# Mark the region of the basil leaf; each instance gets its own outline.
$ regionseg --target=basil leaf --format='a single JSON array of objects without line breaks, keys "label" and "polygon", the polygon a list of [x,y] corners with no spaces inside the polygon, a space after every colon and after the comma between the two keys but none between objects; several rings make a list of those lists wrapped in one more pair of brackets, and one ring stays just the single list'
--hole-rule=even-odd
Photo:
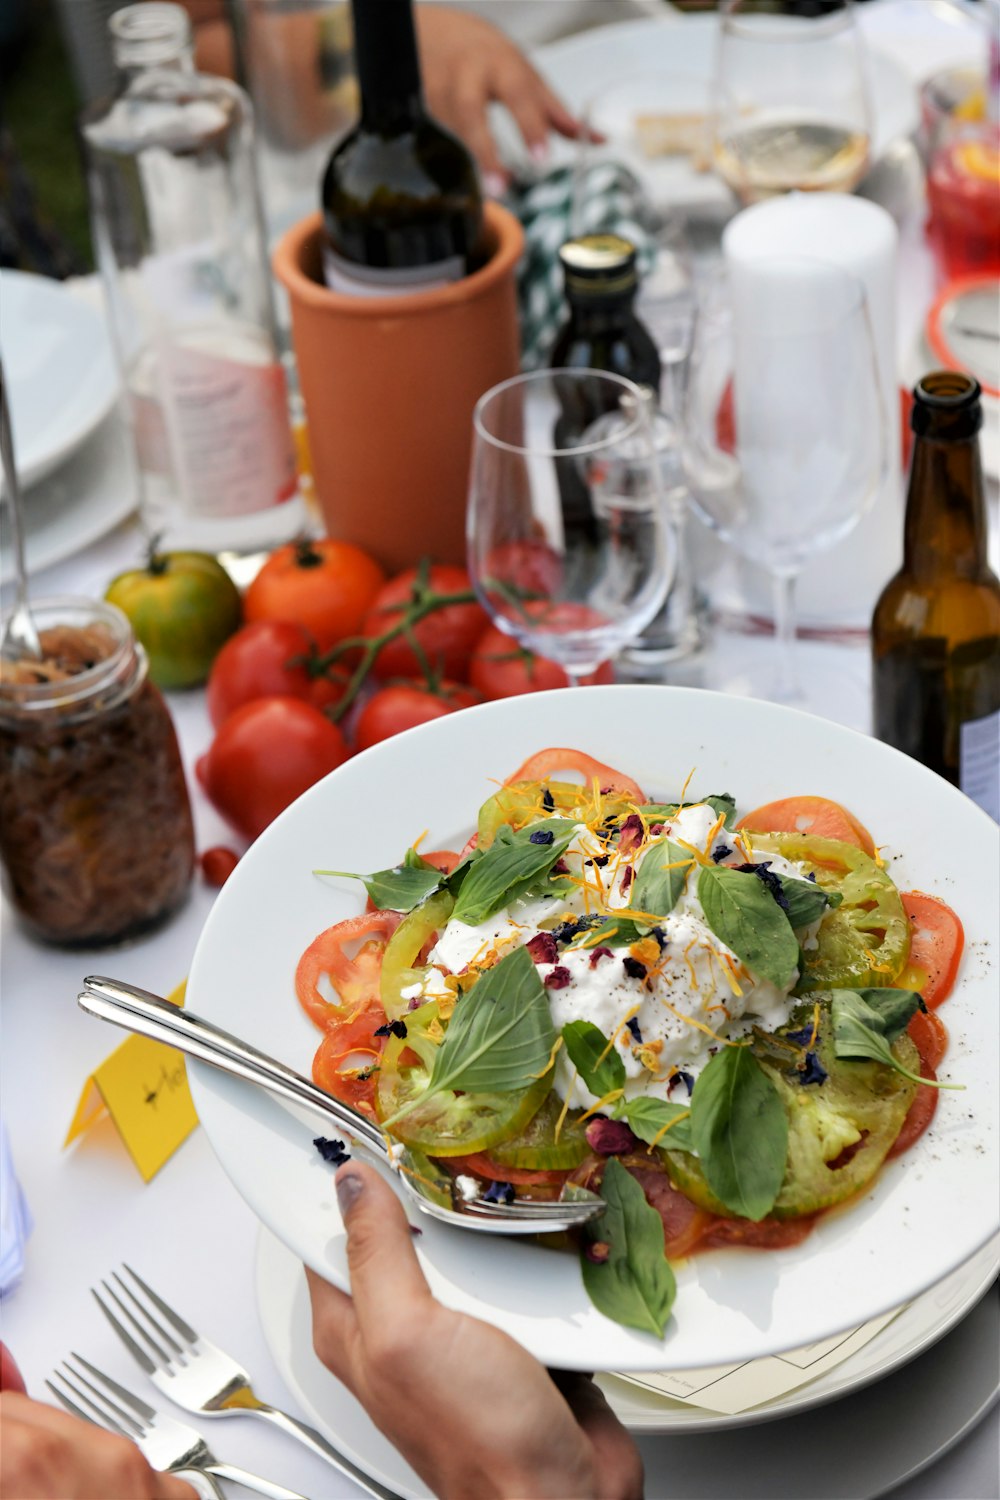
[{"label": "basil leaf", "polygon": [[644,855],[631,886],[629,894],[629,909],[663,918],[672,911],[685,888],[688,873],[695,862],[694,857],[669,838],[650,847]]},{"label": "basil leaf", "polygon": [[546,1067],[556,1038],[545,989],[527,949],[520,946],[483,973],[475,985],[459,999],[435,1058],[426,1094],[454,1088],[470,1093],[519,1091],[531,1085]]},{"label": "basil leaf", "polygon": [[607,1259],[597,1264],[584,1252],[581,1258],[583,1283],[594,1306],[607,1317],[622,1325],[646,1330],[662,1338],[676,1294],[675,1276],[665,1257],[663,1224],[657,1211],[649,1205],[639,1184],[613,1156],[603,1172],[601,1194],[607,1206],[605,1212],[585,1226],[586,1243],[608,1245]]},{"label": "basil leaf", "polygon": [[[910,1017],[919,1008],[925,1008],[919,995],[912,991],[873,989],[855,991],[843,989],[831,991],[831,1014],[835,1057],[850,1060],[868,1059],[882,1063],[909,1079],[929,1087],[960,1089],[965,1086],[945,1084],[933,1079],[923,1078],[905,1068],[892,1053],[891,1044],[901,1033]],[[888,996],[903,997],[894,1001]]]},{"label": "basil leaf", "polygon": [[567,1053],[588,1090],[598,1098],[624,1086],[626,1077],[624,1064],[620,1055],[614,1047],[608,1050],[608,1039],[595,1024],[583,1020],[575,1020],[564,1025],[561,1033]]},{"label": "basil leaf", "polygon": [[726,1208],[738,1216],[757,1221],[766,1216],[774,1204],[785,1173],[789,1127],[785,1109],[775,1085],[747,1047],[730,1047],[718,1051],[696,1080],[691,1102],[691,1133],[708,1185]]},{"label": "basil leaf", "polygon": [[816,883],[806,880],[781,875],[777,875],[783,895],[787,903],[786,917],[792,928],[798,930],[813,923],[828,910],[840,905],[843,898],[840,892],[825,890]]},{"label": "basil leaf", "polygon": [[619,1113],[624,1118],[635,1135],[651,1145],[664,1127],[669,1127],[656,1143],[661,1149],[676,1149],[689,1152],[694,1150],[690,1119],[690,1107],[649,1097],[642,1097],[629,1101]]},{"label": "basil leaf", "polygon": [[[724,827],[731,828],[735,818],[736,808],[735,800],[729,793],[712,795],[698,799],[697,803],[684,803],[683,807],[705,804],[711,807],[717,815],[722,812],[725,816]],[[640,805],[638,811],[649,821],[664,820],[677,814],[683,804],[675,803],[648,803]]]},{"label": "basil leaf", "polygon": [[[528,889],[552,868],[574,837],[576,824],[566,819],[554,818],[533,823],[516,832],[501,824],[494,842],[468,870],[458,892],[453,918],[474,926],[484,921]],[[531,842],[531,836],[551,832],[553,836],[550,843]]]},{"label": "basil leaf", "polygon": [[790,985],[796,973],[799,953],[797,941],[784,913],[756,876],[721,866],[703,866],[699,875],[697,892],[708,926],[758,977],[770,980],[783,990]]},{"label": "basil leaf", "polygon": [[314,874],[342,876],[362,881],[371,900],[377,908],[405,912],[409,912],[442,886],[445,876],[421,857],[414,848],[406,850],[403,863],[393,868],[366,875],[336,870],[316,870]]},{"label": "basil leaf", "polygon": [[[601,945],[613,947],[630,946],[640,940],[649,930],[648,924],[639,925],[624,916],[607,918],[597,926],[588,930],[585,934],[586,938],[586,948],[591,950]],[[574,947],[580,944],[574,943]]]}]

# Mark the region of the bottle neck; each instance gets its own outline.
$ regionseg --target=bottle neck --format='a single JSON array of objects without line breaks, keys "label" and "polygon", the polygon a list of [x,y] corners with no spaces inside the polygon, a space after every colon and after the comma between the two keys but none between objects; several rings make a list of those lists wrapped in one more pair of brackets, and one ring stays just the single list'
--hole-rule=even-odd
[{"label": "bottle neck", "polygon": [[906,505],[904,536],[904,570],[920,574],[955,574],[966,577],[977,577],[986,566],[987,534],[985,501],[978,438],[973,436],[959,440],[940,441],[929,436],[915,437]]},{"label": "bottle neck", "polygon": [[411,0],[352,0],[355,60],[361,99],[361,120],[364,127],[377,133],[395,133],[415,125],[423,113],[420,67]]},{"label": "bottle neck", "polygon": [[570,316],[573,326],[580,334],[598,336],[612,333],[625,327],[632,320],[635,290],[610,297],[569,297]]}]

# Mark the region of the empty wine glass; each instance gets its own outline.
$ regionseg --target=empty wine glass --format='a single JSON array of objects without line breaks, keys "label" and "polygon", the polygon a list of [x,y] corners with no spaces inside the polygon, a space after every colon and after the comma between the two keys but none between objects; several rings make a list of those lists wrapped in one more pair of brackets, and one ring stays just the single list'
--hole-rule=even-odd
[{"label": "empty wine glass", "polygon": [[649,397],[637,385],[617,375],[589,369],[557,369],[518,375],[489,390],[476,405],[467,525],[469,571],[477,593],[497,625],[525,647],[560,664],[574,685],[633,641],[663,603],[674,571],[673,547],[659,468],[653,449]]},{"label": "empty wine glass", "polygon": [[713,135],[715,168],[745,203],[790,190],[851,191],[862,178],[869,161],[871,118],[862,42],[851,0],[826,0],[818,14],[807,15],[791,0],[722,0],[716,66]]},{"label": "empty wine glass", "polygon": [[818,260],[790,256],[746,261],[719,280],[700,307],[689,381],[683,457],[691,504],[700,519],[749,559],[765,567],[774,581],[775,628],[780,647],[777,682],[762,686],[763,695],[791,702],[801,697],[794,660],[796,579],[807,559],[847,535],[870,506],[884,478],[887,464],[886,423],[863,285],[842,269]]}]

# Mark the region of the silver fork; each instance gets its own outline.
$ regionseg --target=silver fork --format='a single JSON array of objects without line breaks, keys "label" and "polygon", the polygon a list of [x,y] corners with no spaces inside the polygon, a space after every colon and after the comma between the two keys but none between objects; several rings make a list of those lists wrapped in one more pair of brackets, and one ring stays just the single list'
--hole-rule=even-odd
[{"label": "silver fork", "polygon": [[[85,1011],[124,1028],[166,1043],[208,1064],[308,1108],[334,1122],[375,1158],[396,1168],[396,1178],[404,1192],[428,1215],[462,1228],[493,1234],[518,1235],[549,1233],[576,1228],[604,1211],[606,1205],[598,1196],[585,1189],[569,1187],[557,1201],[516,1200],[507,1204],[481,1195],[475,1178],[453,1179],[419,1154],[395,1145],[391,1150],[377,1125],[353,1111],[291,1068],[187,1009],[182,1009],[147,991],[105,976],[86,976],[77,1002]],[[469,1183],[468,1195],[461,1189]]]},{"label": "silver fork", "polygon": [[87,1374],[65,1362],[52,1376],[68,1388],[70,1395],[50,1380],[45,1382],[57,1400],[72,1414],[129,1438],[138,1446],[154,1469],[182,1474],[193,1481],[195,1476],[204,1476],[209,1482],[212,1496],[225,1500],[225,1496],[215,1477],[229,1479],[274,1500],[308,1500],[299,1493],[216,1458],[197,1430],[151,1407],[76,1353],[71,1356]]},{"label": "silver fork", "polygon": [[127,1265],[123,1266],[142,1297],[116,1273],[111,1274],[122,1296],[105,1280],[101,1284],[105,1296],[92,1287],[92,1294],[116,1333],[160,1392],[186,1411],[210,1417],[231,1416],[260,1416],[299,1440],[378,1500],[400,1500],[397,1494],[360,1470],[312,1427],[259,1399],[252,1389],[248,1372],[232,1357],[201,1336]]}]

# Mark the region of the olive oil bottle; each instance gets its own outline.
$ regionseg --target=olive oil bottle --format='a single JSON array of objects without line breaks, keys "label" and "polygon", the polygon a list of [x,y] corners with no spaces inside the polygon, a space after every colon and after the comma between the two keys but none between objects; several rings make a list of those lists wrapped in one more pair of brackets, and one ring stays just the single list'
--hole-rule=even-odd
[{"label": "olive oil bottle", "polygon": [[987,526],[978,435],[982,422],[979,384],[966,374],[942,371],[926,375],[915,388],[911,424],[915,437],[906,506],[903,565],[878,598],[872,622],[874,725],[877,736],[946,777],[1000,822],[1000,581],[987,564]]}]

